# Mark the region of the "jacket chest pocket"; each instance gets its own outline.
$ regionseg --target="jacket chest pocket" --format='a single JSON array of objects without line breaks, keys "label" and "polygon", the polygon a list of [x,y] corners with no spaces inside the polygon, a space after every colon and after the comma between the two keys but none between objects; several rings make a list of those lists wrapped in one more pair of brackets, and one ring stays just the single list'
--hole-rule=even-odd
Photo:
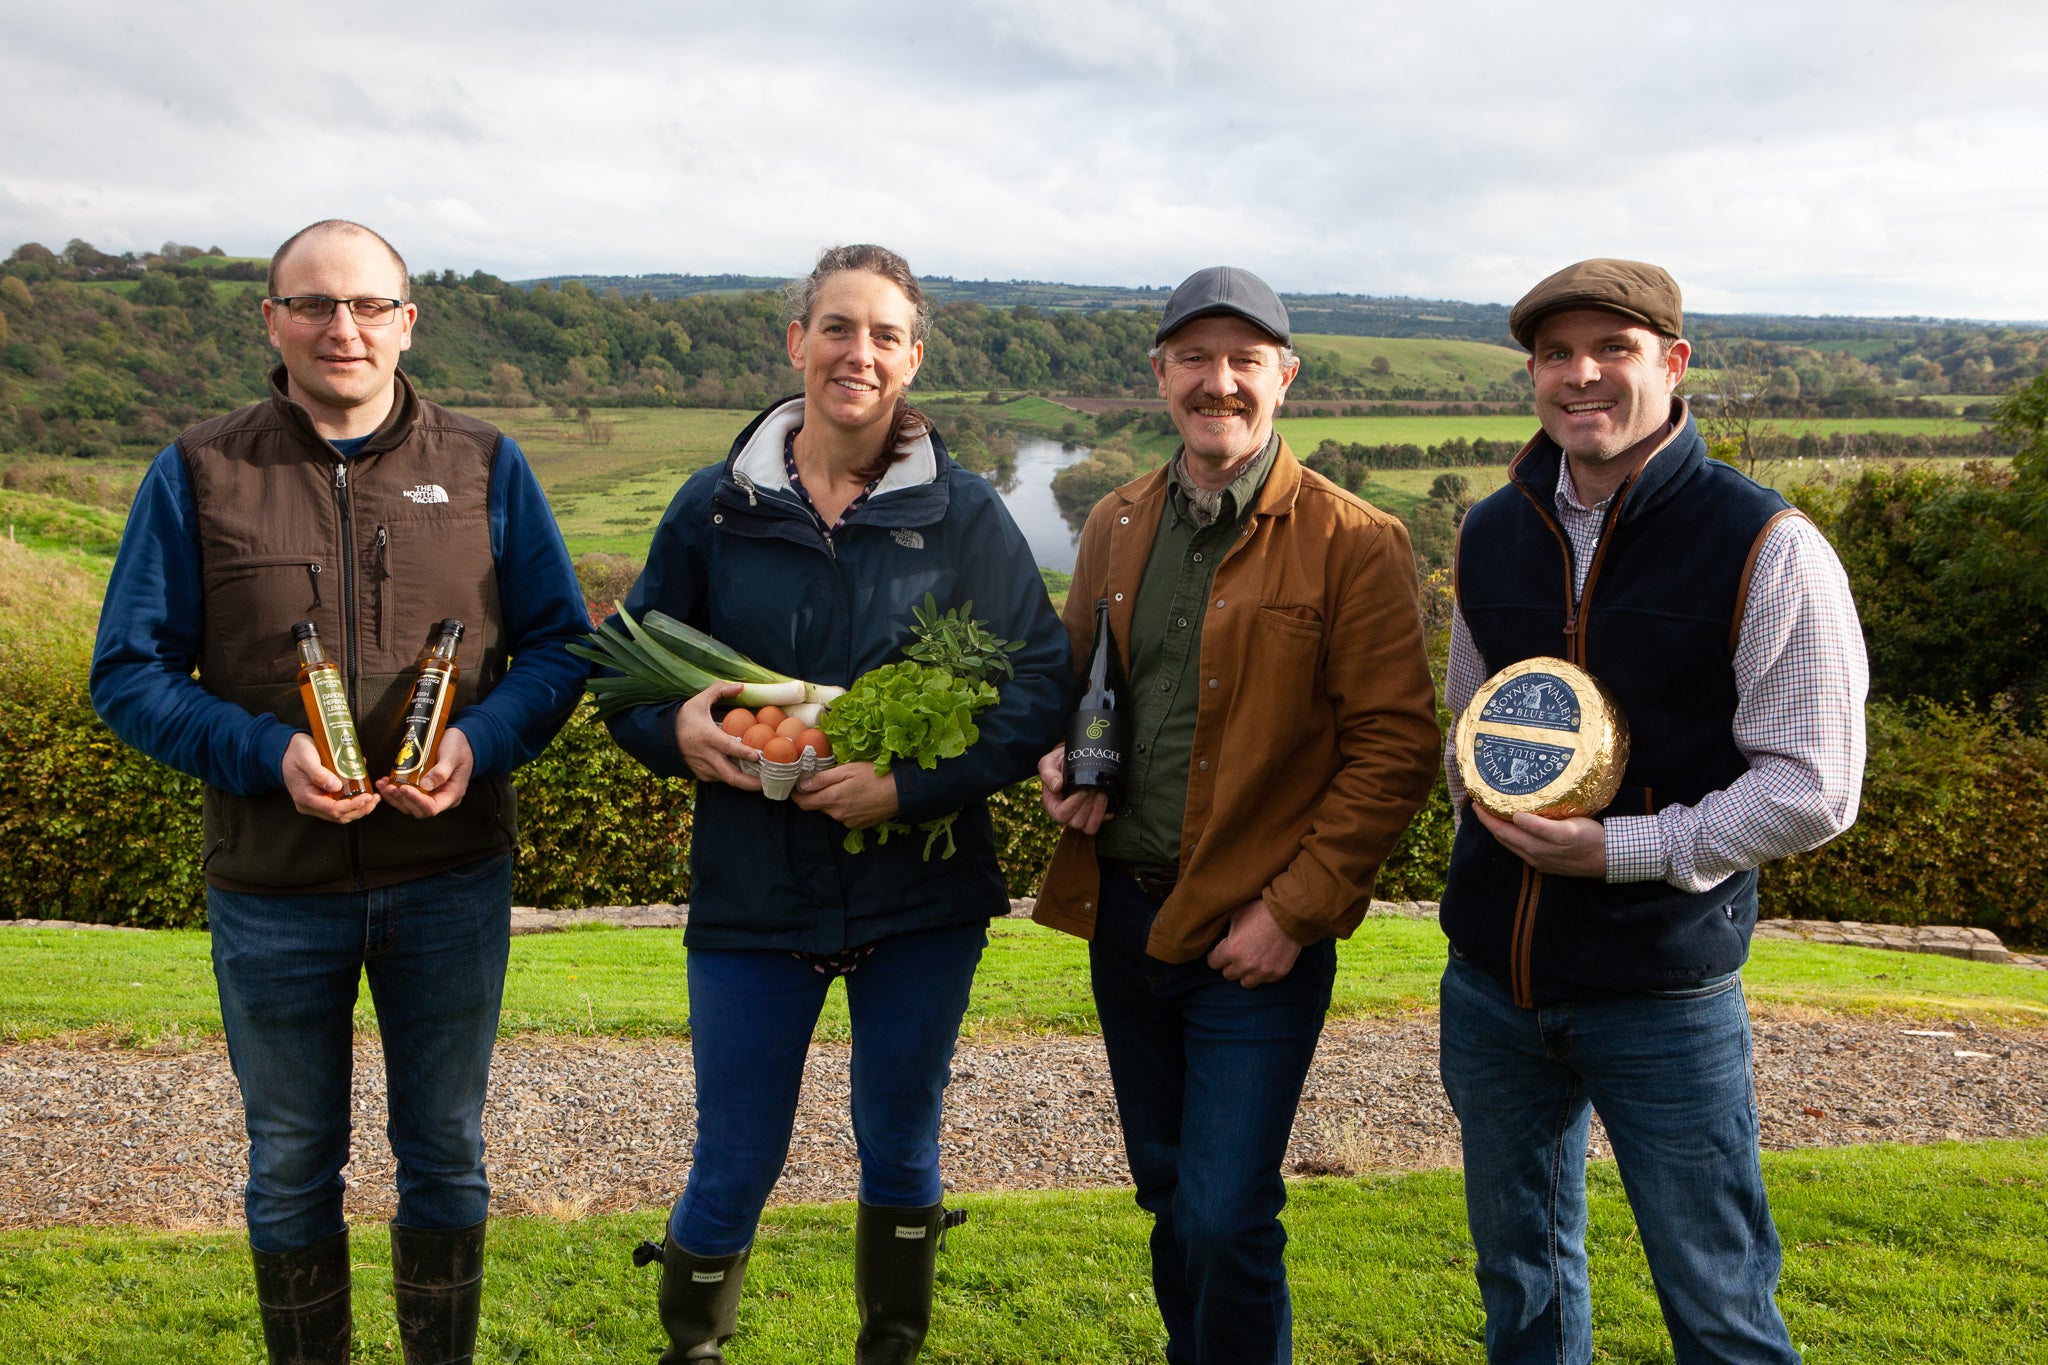
[{"label": "jacket chest pocket", "polygon": [[490,552],[487,528],[472,519],[426,513],[391,515],[366,528],[358,543],[360,607],[384,667],[404,672],[430,642],[436,622],[448,617],[464,620],[467,631],[458,654],[466,674],[478,667],[485,643],[485,618],[495,600],[495,564]]},{"label": "jacket chest pocket", "polygon": [[313,554],[277,554],[232,558],[210,568],[207,581],[206,619],[219,661],[233,678],[251,679],[275,677],[296,671],[296,652],[291,640],[291,626],[308,618],[317,622],[330,653],[339,648],[341,621],[340,587],[330,561]]},{"label": "jacket chest pocket", "polygon": [[1312,607],[1261,605],[1254,611],[1237,689],[1237,703],[1256,707],[1262,714],[1260,725],[1278,751],[1286,752],[1320,731],[1327,709],[1323,681],[1325,638],[1323,618]]}]

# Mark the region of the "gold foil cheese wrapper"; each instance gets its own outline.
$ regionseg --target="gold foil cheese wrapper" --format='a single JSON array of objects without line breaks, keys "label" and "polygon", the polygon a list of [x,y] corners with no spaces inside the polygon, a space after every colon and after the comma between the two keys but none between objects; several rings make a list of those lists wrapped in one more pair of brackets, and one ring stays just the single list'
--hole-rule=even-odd
[{"label": "gold foil cheese wrapper", "polygon": [[1476,693],[1457,723],[1455,756],[1466,790],[1475,803],[1502,819],[1524,811],[1554,818],[1598,814],[1613,801],[1629,757],[1628,723],[1610,694],[1585,671],[1562,659],[1541,657],[1521,661],[1495,674]]}]

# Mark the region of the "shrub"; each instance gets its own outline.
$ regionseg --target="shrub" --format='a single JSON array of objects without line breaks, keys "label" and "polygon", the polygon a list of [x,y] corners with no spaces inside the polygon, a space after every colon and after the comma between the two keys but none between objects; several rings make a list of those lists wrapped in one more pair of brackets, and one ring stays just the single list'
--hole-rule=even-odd
[{"label": "shrub", "polygon": [[588,704],[580,708],[540,758],[514,773],[520,817],[520,846],[513,891],[515,904],[552,908],[687,901],[689,885],[688,854],[694,784],[684,780],[656,778],[616,746]]},{"label": "shrub", "polygon": [[0,912],[11,918],[50,918],[163,927],[202,922],[200,783],[145,758],[117,740],[92,713],[81,685],[67,682],[39,690],[0,694]]},{"label": "shrub", "polygon": [[[206,921],[201,871],[200,782],[164,767],[122,744],[94,715],[82,686],[66,681],[0,692],[0,917],[65,919],[157,927],[200,926]],[[554,908],[687,900],[692,783],[654,777],[620,750],[585,705],[539,759],[515,773],[522,827],[513,898],[519,904]],[[998,794],[991,802],[998,847],[1012,896],[1030,895],[1050,853],[1056,832],[1038,804],[1035,780]]]},{"label": "shrub", "polygon": [[2013,944],[2048,944],[2048,792],[2040,778],[2048,763],[2048,735],[2022,732],[2011,720],[1923,703],[1896,704],[1879,701],[1868,706],[1869,755],[1859,819],[1849,832],[1819,850],[1767,866],[1760,885],[1763,915],[1903,924],[1963,924],[1990,928]]}]

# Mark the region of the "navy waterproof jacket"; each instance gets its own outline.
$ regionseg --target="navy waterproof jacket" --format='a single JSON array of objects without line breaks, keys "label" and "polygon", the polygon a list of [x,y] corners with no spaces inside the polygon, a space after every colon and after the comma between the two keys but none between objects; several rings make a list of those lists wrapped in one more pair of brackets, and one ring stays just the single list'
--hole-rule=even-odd
[{"label": "navy waterproof jacket", "polygon": [[[1059,741],[1074,696],[1069,646],[1024,538],[988,481],[952,462],[935,434],[919,441],[829,541],[783,472],[783,435],[802,421],[803,401],[795,397],[765,411],[738,436],[725,463],[697,472],[678,491],[655,534],[646,567],[624,604],[636,619],[651,608],[690,623],[771,669],[816,683],[849,686],[864,672],[903,659],[917,605],[931,592],[941,610],[965,604],[998,636],[1025,641],[997,705],[975,717],[980,739],[964,754],[927,770],[906,761],[894,765],[902,822],[918,823],[958,810],[955,856],[924,860],[924,834],[895,835],[882,845],[871,830],[860,853],[844,851],[845,828],[825,815],[717,783],[700,783],[694,811],[687,942],[691,947],[835,952],[901,933],[973,922],[1006,913],[1009,905],[984,798],[1034,773],[1037,759]],[[636,707],[611,718],[610,730],[622,747],[659,776],[690,776],[673,736],[676,704]]]}]

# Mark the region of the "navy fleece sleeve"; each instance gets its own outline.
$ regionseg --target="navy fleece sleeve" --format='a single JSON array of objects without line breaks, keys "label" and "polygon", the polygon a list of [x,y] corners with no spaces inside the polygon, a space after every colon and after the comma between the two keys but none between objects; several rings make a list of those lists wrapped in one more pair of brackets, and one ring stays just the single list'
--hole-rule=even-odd
[{"label": "navy fleece sleeve", "polygon": [[974,602],[974,614],[1003,638],[1025,640],[1025,648],[1011,656],[1015,676],[999,685],[999,704],[974,718],[979,740],[960,757],[941,761],[930,771],[908,762],[892,765],[899,798],[899,819],[912,823],[936,818],[1033,774],[1038,758],[1059,741],[1063,720],[1071,708],[1075,689],[1067,632],[1052,608],[1028,544],[999,499],[987,491],[956,544],[969,547],[960,582],[961,596]]},{"label": "navy fleece sleeve", "polygon": [[566,649],[589,630],[587,610],[565,545],[545,497],[519,447],[510,437],[502,437],[493,469],[489,498],[489,513],[498,589],[512,666],[486,699],[458,714],[451,723],[462,730],[473,751],[477,778],[502,777],[539,754],[569,717],[582,693],[588,667]]},{"label": "navy fleece sleeve", "polygon": [[210,693],[193,677],[203,640],[203,596],[196,509],[176,445],[158,454],[141,483],[127,521],[101,613],[90,676],[91,699],[97,712],[118,738],[158,761],[232,794],[254,795],[282,789],[281,763],[293,730],[275,717],[251,713]]},{"label": "navy fleece sleeve", "polygon": [[[704,614],[705,565],[695,532],[708,511],[701,504],[710,486],[692,477],[674,496],[655,533],[644,569],[626,596],[624,607],[638,622],[650,606],[701,628],[707,624]],[[618,745],[658,777],[693,778],[675,740],[675,714],[681,702],[631,707],[610,717],[606,724]]]}]

